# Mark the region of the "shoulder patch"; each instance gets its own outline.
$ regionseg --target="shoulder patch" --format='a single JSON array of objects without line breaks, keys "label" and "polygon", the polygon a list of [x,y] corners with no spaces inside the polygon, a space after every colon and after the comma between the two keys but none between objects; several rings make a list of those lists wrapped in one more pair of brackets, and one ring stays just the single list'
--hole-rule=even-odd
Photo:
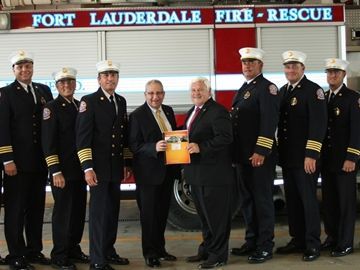
[{"label": "shoulder patch", "polygon": [[323,90],[320,88],[316,91],[317,99],[322,100],[326,99],[325,98]]},{"label": "shoulder patch", "polygon": [[85,101],[81,101],[80,104],[79,109],[79,113],[85,112],[87,109],[87,105]]},{"label": "shoulder patch", "polygon": [[44,108],[43,113],[43,120],[47,120],[51,118],[51,110],[48,108]]},{"label": "shoulder patch", "polygon": [[277,89],[276,85],[272,84],[269,86],[269,90],[270,94],[275,95],[279,94],[278,93],[278,87]]}]

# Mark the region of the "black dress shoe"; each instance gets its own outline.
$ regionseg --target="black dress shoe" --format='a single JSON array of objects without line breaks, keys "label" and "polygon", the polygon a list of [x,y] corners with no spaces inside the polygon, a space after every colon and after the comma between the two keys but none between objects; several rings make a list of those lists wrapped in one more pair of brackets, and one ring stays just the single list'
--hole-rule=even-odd
[{"label": "black dress shoe", "polygon": [[170,254],[166,252],[165,252],[158,258],[162,261],[176,261],[177,259],[175,256]]},{"label": "black dress shoe", "polygon": [[335,243],[331,237],[327,237],[325,241],[321,244],[321,250],[329,250],[335,248],[336,244]]},{"label": "black dress shoe", "polygon": [[35,254],[30,254],[26,256],[26,258],[30,263],[44,265],[50,265],[51,263],[50,259],[46,258],[42,253],[37,253]]},{"label": "black dress shoe", "polygon": [[281,254],[290,254],[294,253],[303,252],[303,247],[297,245],[294,240],[291,240],[288,244],[282,247],[278,247],[276,251],[276,253]]},{"label": "black dress shoe", "polygon": [[248,258],[248,262],[251,263],[262,263],[268,260],[272,259],[272,254],[271,252],[263,251],[258,251],[260,250],[256,251],[251,255]]},{"label": "black dress shoe", "polygon": [[69,256],[69,260],[70,260],[75,263],[89,263],[90,261],[89,256],[83,253],[84,252],[80,252],[78,253],[70,254]]},{"label": "black dress shoe", "polygon": [[90,264],[90,265],[89,269],[92,270],[116,270],[108,264]]},{"label": "black dress shoe", "polygon": [[198,268],[201,269],[210,269],[220,267],[225,265],[226,263],[227,262],[222,262],[218,261],[220,262],[204,262],[198,265]]},{"label": "black dress shoe", "polygon": [[27,262],[27,260],[23,257],[18,257],[20,258],[12,259],[9,262],[9,266],[10,270],[33,270],[35,269],[34,266],[33,266]]},{"label": "black dress shoe", "polygon": [[343,249],[339,248],[336,248],[330,252],[330,256],[333,257],[340,257],[345,256],[349,254],[353,253],[353,247],[348,247]]},{"label": "black dress shoe", "polygon": [[199,262],[203,261],[207,259],[207,256],[198,254],[196,255],[187,257],[186,260],[186,262]]},{"label": "black dress shoe", "polygon": [[315,248],[308,248],[310,249],[306,249],[303,255],[303,260],[306,261],[313,261],[317,259],[320,255],[320,253],[319,249]]},{"label": "black dress shoe", "polygon": [[77,269],[75,265],[76,264],[74,264],[67,260],[51,260],[51,266],[56,269],[67,270],[73,270]]},{"label": "black dress shoe", "polygon": [[239,248],[232,248],[230,252],[232,254],[238,256],[247,256],[252,254],[256,249],[255,247],[248,244],[249,243],[245,243]]},{"label": "black dress shoe", "polygon": [[160,259],[154,258],[145,258],[145,262],[147,266],[153,268],[157,268],[161,266],[161,264],[159,260]]},{"label": "black dress shoe", "polygon": [[118,255],[119,254],[113,254],[115,255],[107,256],[106,259],[109,264],[122,265],[127,265],[129,264],[129,260],[127,258],[123,258]]}]

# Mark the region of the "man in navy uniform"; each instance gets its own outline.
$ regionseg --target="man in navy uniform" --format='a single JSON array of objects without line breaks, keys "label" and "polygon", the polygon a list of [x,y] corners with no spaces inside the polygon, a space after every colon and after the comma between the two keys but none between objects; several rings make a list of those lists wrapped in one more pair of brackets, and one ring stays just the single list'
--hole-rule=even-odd
[{"label": "man in navy uniform", "polygon": [[326,68],[327,80],[330,90],[326,92],[326,98],[328,106],[328,127],[322,150],[322,167],[321,171],[322,183],[322,197],[324,217],[324,225],[327,238],[322,247],[327,247],[331,249],[330,255],[334,257],[338,257],[347,255],[353,252],[354,233],[356,217],[356,195],[357,189],[356,180],[356,176],[358,169],[356,165],[359,159],[360,153],[360,94],[348,88],[343,82],[346,75],[346,69],[349,63],[345,60],[334,58],[326,59]]},{"label": "man in navy uniform", "polygon": [[130,130],[129,141],[130,147],[134,155],[133,166],[137,189],[137,201],[140,211],[142,238],[142,249],[146,264],[150,267],[158,267],[161,265],[160,260],[175,261],[176,257],[168,253],[165,248],[165,238],[164,236],[170,203],[172,189],[175,177],[180,176],[180,168],[176,165],[165,165],[165,158],[166,142],[163,138],[163,132],[177,129],[174,112],[172,108],[163,104],[165,93],[161,81],[157,80],[150,80],[145,87],[145,96],[146,102],[134,111],[130,116]]},{"label": "man in navy uniform", "polygon": [[50,262],[42,253],[42,232],[45,201],[45,190],[47,179],[47,169],[41,145],[41,123],[43,106],[53,98],[48,86],[32,82],[33,70],[33,60],[32,55],[22,50],[12,54],[11,61],[16,81],[1,89],[0,104],[0,124],[1,128],[0,137],[0,151],[5,173],[4,182],[5,216],[5,235],[9,252],[7,259],[11,269],[31,269],[32,267],[29,263],[49,264]]},{"label": "man in navy uniform", "polygon": [[292,239],[286,246],[277,248],[277,253],[282,254],[286,254],[303,251],[303,261],[312,261],[316,259],[320,256],[320,220],[319,207],[316,194],[317,182],[319,167],[318,161],[322,145],[326,130],[327,116],[326,102],[323,90],[319,85],[307,79],[304,74],[306,54],[298,51],[287,51],[282,54],[284,67],[284,73],[289,82],[280,89],[281,98],[279,126],[278,127],[279,161],[283,171],[284,185],[288,214],[289,232]]},{"label": "man in navy uniform", "polygon": [[85,179],[90,188],[89,219],[90,256],[91,262],[90,269],[109,270],[114,269],[109,264],[125,265],[129,264],[129,259],[121,257],[117,254],[114,245],[116,240],[120,202],[120,185],[121,181],[124,177],[124,168],[125,164],[124,155],[124,147],[127,146],[127,131],[128,123],[126,107],[126,100],[121,96],[115,93],[119,78],[119,69],[118,65],[109,60],[98,62],[97,66],[99,89],[94,93],[83,97],[80,103],[78,118],[77,117],[76,139],[78,154],[82,168],[85,173]]},{"label": "man in navy uniform", "polygon": [[251,48],[247,47],[239,50],[241,55],[242,69],[246,81],[235,96],[231,113],[234,137],[233,152],[233,162],[236,166],[238,178],[240,182],[240,193],[242,209],[246,224],[247,230],[244,246],[237,248],[232,248],[231,253],[235,255],[251,255],[247,258],[249,263],[261,263],[272,258],[274,231],[274,223],[273,184],[273,175],[276,163],[276,144],[274,143],[275,131],[277,127],[280,101],[277,87],[271,82],[264,78],[262,74],[264,51],[258,48]]},{"label": "man in navy uniform", "polygon": [[228,247],[231,224],[231,189],[234,180],[233,171],[231,165],[231,157],[230,146],[233,140],[232,130],[230,117],[228,111],[222,106],[214,101],[211,96],[211,89],[209,79],[199,77],[193,80],[190,87],[192,101],[194,105],[187,114],[186,126],[189,131],[189,143],[188,150],[191,156],[191,163],[184,166],[184,173],[186,181],[190,186],[195,206],[201,221],[203,241],[199,246],[197,254],[193,256],[187,257],[187,262],[201,262],[197,268],[208,269],[222,266],[227,263],[228,255]]},{"label": "man in navy uniform", "polygon": [[52,222],[53,248],[51,252],[51,262],[54,267],[60,269],[76,269],[74,262],[81,262],[85,263],[89,262],[89,258],[81,251],[80,244],[82,237],[84,228],[87,192],[84,177],[77,154],[75,138],[75,125],[78,112],[79,101],[73,97],[76,86],[76,69],[65,67],[53,73],[56,87],[59,93],[58,97],[52,101],[47,103],[43,111],[42,132],[42,144],[45,157],[51,177],[51,184],[54,203],[52,218]]},{"label": "man in navy uniform", "polygon": [[[0,191],[0,211],[3,204],[3,194],[2,190],[3,184],[3,165],[1,161],[0,159],[0,162]],[[6,263],[5,259],[0,256],[0,265],[6,265]],[[1,154],[1,149],[0,151],[0,156]]]}]

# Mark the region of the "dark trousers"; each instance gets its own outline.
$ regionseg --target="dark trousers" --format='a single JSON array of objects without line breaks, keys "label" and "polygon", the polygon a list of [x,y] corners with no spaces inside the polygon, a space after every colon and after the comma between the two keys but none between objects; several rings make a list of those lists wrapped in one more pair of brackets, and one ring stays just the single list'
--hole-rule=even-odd
[{"label": "dark trousers", "polygon": [[306,174],[303,168],[283,168],[284,187],[287,207],[289,228],[289,234],[293,237],[295,242],[300,247],[320,249],[320,218],[319,207],[316,192],[318,173]]},{"label": "dark trousers", "polygon": [[81,253],[80,243],[82,238],[84,228],[86,209],[86,200],[87,196],[86,183],[82,178],[76,181],[66,181],[66,185],[63,189],[52,186],[52,192],[54,199],[54,204],[52,218],[52,226],[53,248],[51,252],[51,258],[54,260],[63,260],[67,259],[69,255]]},{"label": "dark trousers", "polygon": [[[41,173],[29,173],[19,172],[14,176],[5,175],[4,180],[5,217],[4,219],[5,235],[9,252],[9,258],[13,259],[30,254],[40,253],[42,249],[42,234],[45,199],[45,192],[47,177],[47,172]],[[24,228],[25,230],[25,240],[24,237]]]},{"label": "dark trousers", "polygon": [[265,160],[264,164],[260,167],[252,167],[251,164],[242,164],[237,166],[237,174],[240,175],[240,192],[241,210],[243,214],[246,226],[246,231],[245,240],[250,246],[255,247],[259,250],[263,251],[272,252],[274,244],[273,240],[274,236],[274,229],[275,217],[273,199],[273,176],[275,168],[275,161],[271,158]]},{"label": "dark trousers", "polygon": [[143,184],[137,185],[137,201],[140,212],[140,216],[142,233],[142,244],[143,256],[146,258],[159,257],[166,252],[165,245],[165,238],[164,236],[169,209],[173,180],[168,174],[166,178],[160,185],[151,185]]},{"label": "dark trousers", "polygon": [[91,264],[105,264],[107,256],[115,255],[116,253],[114,246],[117,235],[118,221],[120,205],[120,184],[115,182],[107,182],[99,180],[97,186],[95,186],[90,188],[89,217],[89,229],[90,251]]},{"label": "dark trousers", "polygon": [[198,254],[208,257],[208,262],[226,262],[228,258],[228,248],[231,225],[231,185],[215,186],[207,186],[191,185],[191,189],[195,206],[201,221],[203,241],[200,245],[198,250]]},{"label": "dark trousers", "polygon": [[337,246],[342,249],[353,246],[356,215],[356,171],[351,173],[341,172],[330,172],[323,170],[321,174],[322,176],[322,201],[324,217],[324,225],[326,234],[331,237]]}]

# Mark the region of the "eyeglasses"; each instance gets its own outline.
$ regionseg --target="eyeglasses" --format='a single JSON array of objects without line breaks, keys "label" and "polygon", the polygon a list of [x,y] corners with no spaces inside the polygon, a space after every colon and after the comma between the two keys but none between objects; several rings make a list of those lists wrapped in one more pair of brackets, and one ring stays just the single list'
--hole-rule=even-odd
[{"label": "eyeglasses", "polygon": [[146,92],[144,93],[150,96],[160,96],[164,95],[165,92],[163,91],[159,92]]}]

